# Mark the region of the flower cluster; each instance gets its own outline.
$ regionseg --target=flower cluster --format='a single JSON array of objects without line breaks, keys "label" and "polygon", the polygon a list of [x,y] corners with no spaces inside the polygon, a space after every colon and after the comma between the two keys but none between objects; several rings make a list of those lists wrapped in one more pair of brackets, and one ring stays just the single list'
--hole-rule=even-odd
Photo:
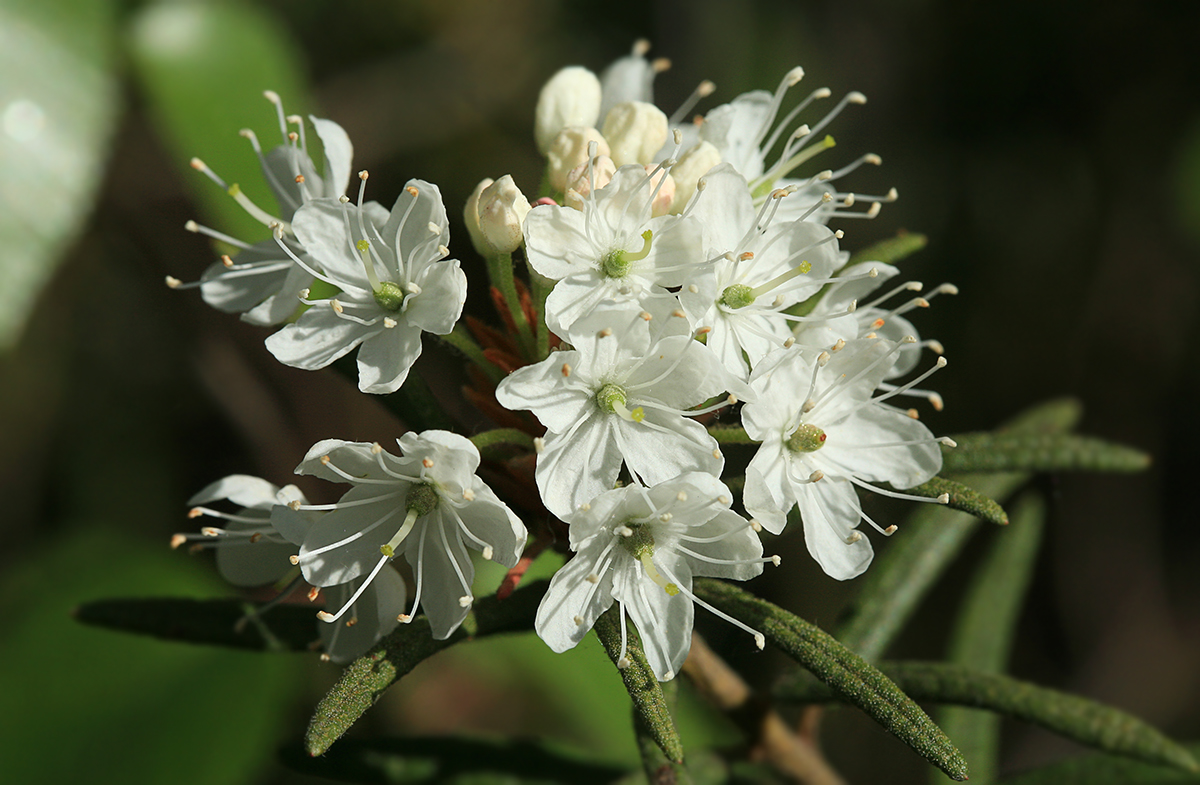
[{"label": "flower cluster", "polygon": [[[752,91],[689,122],[684,115],[715,89],[707,81],[670,117],[652,102],[653,76],[664,67],[640,44],[598,77],[583,67],[563,68],[542,89],[535,117],[535,141],[546,159],[547,194],[531,203],[510,176],[482,181],[463,211],[473,245],[486,259],[505,330],[472,326],[478,345],[456,328],[466,296],[466,276],[450,256],[447,215],[437,186],[411,179],[390,211],[364,199],[367,172],[360,172],[357,197],[348,197],[350,146],[340,128],[326,120],[311,120],[325,147],[326,175],[318,179],[304,143],[303,123],[278,111],[285,144],[263,157],[263,171],[281,206],[274,217],[228,190],[270,229],[274,238],[225,259],[198,282],[207,301],[257,323],[284,324],[265,344],[279,361],[305,369],[323,368],[358,346],[358,383],[363,392],[391,393],[404,384],[426,331],[444,336],[476,364],[473,398],[485,415],[534,435],[536,500],[520,497],[519,459],[491,461],[519,510],[547,510],[563,524],[572,557],[554,577],[536,618],[536,631],[556,652],[575,646],[615,601],[625,650],[628,617],[639,630],[652,669],[664,681],[678,672],[689,649],[696,575],[746,581],[763,570],[762,530],[779,536],[794,509],[810,553],[830,577],[849,580],[867,568],[874,552],[859,523],[892,533],[863,512],[857,490],[926,501],[946,501],[903,491],[930,481],[941,468],[941,444],[911,410],[894,405],[901,395],[942,404],[937,394],[915,387],[944,364],[939,342],[920,339],[904,314],[930,303],[915,281],[874,293],[899,271],[886,263],[854,260],[840,248],[842,219],[874,218],[896,192],[869,198],[836,189],[847,174],[880,158],[865,154],[844,167],[798,175],[834,142],[824,131],[846,106],[866,101],[853,91],[812,122],[800,122],[811,105],[832,95],[822,87],[783,111],[802,69],[789,71],[774,92]],[[446,430],[404,434],[398,457],[373,444],[326,440],[314,446],[295,471],[353,486],[334,504],[310,504],[291,486],[282,490],[254,478],[230,477],[199,494],[196,505],[224,497],[243,509],[233,514],[196,507],[229,523],[179,540],[218,545],[221,570],[238,584],[312,585],[328,596],[321,618],[337,629],[357,619],[354,644],[326,641],[336,659],[361,650],[423,607],[435,638],[446,638],[463,622],[473,603],[470,549],[511,568],[519,562],[528,534],[520,519],[476,473],[482,461],[472,441]],[[402,552],[413,573],[413,609],[406,611],[406,585],[388,565]],[[758,444],[756,452],[728,462],[722,444]],[[514,252],[528,265],[529,285],[513,279]],[[939,356],[933,366],[912,378],[926,347]],[[536,534],[543,547],[553,542],[553,527]],[[730,618],[761,646],[763,635]]]}]

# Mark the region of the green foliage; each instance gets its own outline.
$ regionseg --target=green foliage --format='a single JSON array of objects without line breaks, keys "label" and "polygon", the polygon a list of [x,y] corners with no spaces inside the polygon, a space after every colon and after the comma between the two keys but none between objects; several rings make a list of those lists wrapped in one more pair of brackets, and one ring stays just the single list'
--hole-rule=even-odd
[{"label": "green foliage", "polygon": [[817,627],[735,586],[710,579],[696,581],[695,591],[698,596],[762,632],[768,640],[798,662],[845,700],[861,709],[906,744],[955,780],[967,780],[967,763],[953,744],[916,703],[875,667]]},{"label": "green foliage", "polygon": [[0,4],[0,200],[5,209],[0,212],[0,283],[5,295],[5,307],[0,310],[0,353],[14,346],[40,292],[49,283],[67,245],[77,236],[90,209],[102,174],[119,109],[118,89],[113,70],[115,34],[113,4],[107,0],[47,0],[38,3],[4,0]]},{"label": "green foliage", "polygon": [[[1101,749],[1107,752],[1192,772],[1200,770],[1189,752],[1140,719],[1094,701],[1003,676],[947,663],[896,662],[881,664],[881,669],[913,699],[989,710],[1046,728],[1074,741]],[[819,702],[836,698],[836,692],[825,685],[795,680],[781,685],[776,695],[797,702]]]},{"label": "green foliage", "polygon": [[74,610],[74,617],[85,624],[183,642],[223,646],[254,651],[310,651],[317,636],[315,611],[308,607],[285,605],[275,608],[261,618],[253,617],[254,605],[236,600],[203,600],[180,598],[154,598],[150,599],[101,600],[84,604]]},{"label": "green foliage", "polygon": [[1113,472],[1133,472],[1145,470],[1150,464],[1149,456],[1136,449],[1107,442],[1097,438],[1068,434],[976,433],[956,436],[957,448],[944,448],[944,472],[1060,471],[1067,470]]},{"label": "green foliage", "polygon": [[[1200,785],[1200,775],[1162,766],[1149,764],[1109,755],[1090,755],[1001,779],[1001,785],[1166,785],[1170,783],[1181,785]],[[1200,744],[1190,744],[1187,749],[1192,756],[1200,756]]]}]

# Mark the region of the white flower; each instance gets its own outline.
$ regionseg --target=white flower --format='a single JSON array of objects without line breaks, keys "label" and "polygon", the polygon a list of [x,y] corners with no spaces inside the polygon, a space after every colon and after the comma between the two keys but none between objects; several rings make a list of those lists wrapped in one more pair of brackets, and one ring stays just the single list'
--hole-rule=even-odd
[{"label": "white flower", "polygon": [[[298,292],[312,284],[313,275],[293,261],[293,256],[304,256],[305,250],[290,231],[290,222],[297,209],[312,198],[335,198],[345,192],[351,173],[352,146],[344,130],[334,122],[309,116],[324,149],[324,175],[319,174],[308,152],[302,119],[297,116],[285,116],[279,96],[269,90],[265,95],[275,106],[283,143],[264,155],[255,133],[247,129],[241,132],[251,143],[260,160],[263,176],[278,204],[278,214],[271,215],[250,200],[237,184],[229,185],[197,158],[191,164],[229,193],[250,215],[268,226],[283,226],[282,238],[287,247],[287,253],[273,239],[251,245],[189,221],[188,230],[202,233],[242,249],[234,257],[226,256],[208,268],[197,283],[184,285],[172,278],[167,280],[175,288],[200,287],[203,300],[221,311],[241,313],[244,321],[266,326],[283,322],[296,313]],[[297,131],[288,131],[288,123],[295,124]]]},{"label": "white flower", "polygon": [[[403,553],[417,578],[413,610],[401,621],[409,621],[423,606],[436,639],[446,639],[461,623],[472,605],[471,583],[475,572],[466,548],[475,549],[508,568],[516,564],[525,543],[526,529],[511,511],[475,473],[480,457],[471,441],[451,432],[432,430],[419,434],[408,432],[399,439],[401,458],[384,451],[379,445],[328,440],[315,444],[295,471],[354,486],[334,505],[291,505],[298,510],[329,510],[320,522],[307,532],[297,558],[306,580],[319,587],[343,584],[364,578],[353,596],[336,611],[321,614],[322,621],[335,622],[349,611],[354,602],[394,557]],[[284,514],[276,513],[275,524],[284,527]]]},{"label": "white flower", "polygon": [[[864,104],[867,98],[858,92],[849,92],[838,104],[813,126],[806,124],[793,125],[796,118],[815,101],[831,96],[829,88],[817,88],[780,119],[779,114],[787,92],[803,78],[803,68],[796,67],[785,74],[774,94],[760,90],[748,92],[709,112],[700,128],[700,138],[716,147],[723,161],[731,164],[748,180],[756,204],[762,203],[775,188],[794,187],[807,199],[799,199],[784,205],[780,218],[793,218],[808,209],[806,205],[826,191],[831,191],[832,201],[809,216],[809,220],[825,223],[834,215],[873,217],[879,212],[879,204],[897,199],[894,189],[884,196],[866,196],[837,191],[831,184],[862,165],[882,163],[878,155],[866,154],[838,170],[825,170],[808,179],[790,178],[795,169],[834,145],[833,137],[820,134],[848,104]],[[867,211],[849,212],[837,208],[853,206],[858,201],[872,205]]]},{"label": "white flower", "polygon": [[[636,480],[648,485],[666,481],[688,471],[705,471],[719,476],[725,459],[704,426],[687,416],[704,412],[688,410],[728,390],[744,395],[750,390],[726,372],[708,348],[691,338],[683,315],[654,319],[607,302],[578,322],[566,335],[574,350],[557,352],[539,364],[519,369],[500,382],[495,394],[500,404],[512,410],[531,410],[547,429],[534,473],[545,507],[564,520],[599,493],[612,488],[624,463]],[[726,405],[723,401],[705,412]]]},{"label": "white flower", "polygon": [[539,151],[545,154],[555,138],[563,128],[570,126],[595,127],[600,116],[601,88],[599,80],[591,71],[580,66],[570,66],[560,70],[544,85],[539,95],[535,115],[535,138]]},{"label": "white flower", "polygon": [[674,299],[665,287],[679,286],[701,252],[699,228],[691,218],[652,215],[658,186],[643,167],[636,165],[619,168],[609,185],[592,190],[583,198],[581,210],[544,204],[532,210],[525,221],[525,240],[529,264],[541,275],[558,282],[548,298],[546,320],[551,330],[563,336],[573,323],[604,300],[622,300],[653,310],[647,304],[648,298]]},{"label": "white flower", "polygon": [[[301,569],[293,564],[296,549],[324,513],[306,508],[306,499],[294,484],[280,488],[260,478],[234,474],[210,485],[188,500],[194,506],[188,517],[210,516],[225,520],[224,528],[205,526],[199,535],[177,534],[172,538],[172,548],[191,541],[193,548],[215,548],[218,570],[226,580],[241,587],[275,583],[278,595],[242,619],[239,624],[264,613],[289,598],[302,582]],[[382,570],[365,592],[357,592],[364,579],[360,578],[325,589],[326,601],[334,607],[350,604],[348,618],[336,625],[319,625],[327,657],[341,664],[360,656],[397,625],[397,615],[404,611],[407,596],[403,580],[393,569]],[[231,501],[242,509],[231,515],[202,505],[221,500]],[[317,599],[317,591],[313,588],[309,600]]]},{"label": "white flower", "polygon": [[[215,548],[218,571],[229,583],[245,587],[258,586],[282,581],[293,568],[288,559],[296,550],[271,524],[271,512],[274,507],[294,502],[307,503],[297,486],[289,485],[281,488],[263,479],[246,475],[231,475],[209,485],[189,499],[189,517],[212,517],[226,522],[221,526],[204,526],[199,534],[174,534],[171,543],[173,548],[192,541],[194,548]],[[234,513],[226,513],[207,506],[216,501],[230,501],[240,509]]]},{"label": "white flower", "polygon": [[762,559],[762,544],[747,521],[729,510],[731,494],[717,478],[703,473],[691,473],[649,488],[635,484],[602,493],[570,520],[570,546],[576,555],[555,574],[537,613],[535,627],[540,637],[557,653],[573,648],[591,629],[597,617],[615,602],[619,603],[623,646],[618,665],[625,668],[626,614],[631,617],[640,634],[647,658],[659,681],[671,680],[685,661],[690,645],[695,602],[751,633],[760,649],[764,646],[763,635],[711,607],[691,593],[692,577],[705,576],[747,581],[761,573],[764,560],[778,564],[778,557]]},{"label": "white flower", "polygon": [[776,215],[780,203],[799,197],[780,190],[760,209],[754,208],[746,180],[728,164],[721,164],[703,178],[704,189],[694,203],[692,213],[704,228],[704,255],[710,262],[695,267],[696,273],[688,278],[679,293],[680,301],[695,325],[711,328],[706,341],[730,372],[745,380],[759,360],[792,338],[792,324],[803,320],[784,311],[818,292],[838,264],[838,234],[819,224],[801,220],[779,220]]},{"label": "white flower", "polygon": [[[747,469],[744,506],[769,532],[782,532],[789,509],[798,505],[808,549],[828,575],[843,581],[865,571],[874,555],[869,541],[854,530],[862,519],[888,535],[895,527],[881,528],[862,512],[854,486],[901,498],[916,498],[877,487],[871,483],[888,483],[897,488],[910,488],[934,477],[942,466],[940,447],[927,428],[906,413],[882,403],[896,391],[871,398],[902,344],[880,339],[841,343],[813,358],[813,350],[799,345],[772,354],[756,367],[750,382],[758,397],[741,410],[746,434],[762,444]],[[946,364],[941,358],[938,365],[915,382]]]},{"label": "white flower", "polygon": [[357,206],[345,200],[319,199],[309,201],[296,212],[292,230],[322,271],[310,270],[315,276],[341,290],[337,297],[305,302],[311,306],[299,319],[266,339],[267,348],[282,363],[308,370],[323,368],[361,344],[357,358],[360,391],[386,394],[400,388],[421,351],[421,332],[447,334],[453,329],[465,302],[467,282],[457,260],[446,260],[449,234],[444,206],[437,186],[422,180],[410,180],[390,213],[375,202],[362,203],[367,174],[361,171]]}]

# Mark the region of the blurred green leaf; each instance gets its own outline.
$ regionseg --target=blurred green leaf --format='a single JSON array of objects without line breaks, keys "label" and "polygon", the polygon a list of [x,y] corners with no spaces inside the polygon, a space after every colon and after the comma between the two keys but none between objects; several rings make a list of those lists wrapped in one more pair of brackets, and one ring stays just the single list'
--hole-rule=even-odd
[{"label": "blurred green leaf", "polygon": [[[1077,742],[1102,749],[1107,752],[1193,772],[1200,770],[1188,751],[1142,720],[1107,705],[998,674],[985,673],[958,665],[938,662],[895,662],[881,664],[881,669],[913,699],[973,707],[1000,713],[1045,728]],[[793,679],[779,685],[774,694],[781,699],[803,702],[821,702],[835,697],[835,691],[811,680]]]},{"label": "blurred green leaf", "polygon": [[390,686],[430,656],[460,641],[474,637],[531,629],[537,608],[548,585],[544,580],[521,586],[506,600],[498,600],[493,596],[479,599],[463,624],[445,640],[434,640],[424,615],[419,616],[410,623],[401,625],[380,641],[375,649],[351,663],[334,686],[316,708],[305,737],[306,750],[313,756],[324,754]]},{"label": "blurred green leaf", "polygon": [[78,233],[88,213],[106,161],[118,107],[118,93],[112,69],[114,31],[112,3],[102,0],[46,0],[36,3],[0,0],[0,159],[2,206],[0,213],[0,281],[5,293],[5,307],[0,310],[0,352],[9,349],[15,342],[40,292],[49,282],[68,244]]},{"label": "blurred green leaf", "polygon": [[72,620],[69,612],[81,600],[110,593],[163,591],[196,594],[228,591],[209,568],[162,547],[151,547],[116,530],[86,521],[6,575],[0,589],[7,598],[22,598],[9,606],[4,645],[0,649],[0,671],[10,675],[0,693],[0,769],[6,782],[28,785],[74,783],[172,783],[176,785],[234,785],[256,781],[279,738],[301,670],[300,660],[157,642],[86,627]]},{"label": "blurred green leaf", "polygon": [[[1200,775],[1103,754],[1095,754],[1066,761],[1004,778],[1000,781],[1002,785],[1163,785],[1170,783],[1181,785],[1200,785]],[[1187,747],[1191,755],[1200,757],[1200,744],[1192,744]]]},{"label": "blurred green leaf", "polygon": [[517,782],[532,785],[584,785],[609,783],[623,775],[626,771],[599,763],[583,761],[554,752],[533,741],[522,740],[501,742],[460,737],[435,737],[347,740],[323,756],[313,758],[298,744],[284,748],[283,761],[299,773],[347,782],[416,785],[435,783],[451,785],[506,785]]},{"label": "blurred green leaf", "polygon": [[319,639],[315,612],[311,607],[282,605],[247,623],[241,623],[254,608],[253,604],[231,599],[202,600],[181,598],[149,598],[145,599],[111,599],[87,603],[75,609],[73,614],[79,622],[126,632],[145,634],[168,640],[215,645],[258,651],[311,651],[311,643]]},{"label": "blurred green leaf", "polygon": [[[618,614],[624,609],[613,606],[596,619],[594,629],[611,661],[616,665],[624,652],[629,665],[620,669],[620,674],[631,700],[639,734],[650,737],[666,757],[668,766],[683,763],[684,750],[661,687],[646,658],[639,637],[634,630],[630,630],[626,645],[622,647],[622,632]],[[651,759],[643,747],[643,759],[649,764]],[[677,772],[683,777],[687,772]]]},{"label": "blurred green leaf", "polygon": [[[268,230],[236,204],[223,190],[189,167],[192,156],[201,158],[228,183],[236,183],[257,204],[272,213],[274,200],[261,175],[259,164],[248,141],[238,136],[240,128],[255,128],[265,150],[281,143],[275,109],[263,96],[263,90],[275,90],[282,98],[288,114],[303,114],[312,108],[302,56],[288,33],[288,24],[254,3],[184,1],[149,3],[133,18],[128,38],[133,66],[146,98],[147,109],[180,173],[195,189],[205,222],[233,237],[250,242],[267,238]],[[310,145],[316,143],[316,134],[309,134]]]},{"label": "blurred green leaf", "polygon": [[947,508],[965,512],[984,521],[1000,525],[1007,525],[1009,521],[1007,514],[998,502],[962,483],[940,477],[935,477],[929,481],[911,488],[903,489],[903,492],[927,498],[936,498],[944,493],[948,496]]},{"label": "blurred green leaf", "polygon": [[[1045,518],[1045,505],[1036,493],[1025,493],[1014,508],[1013,526],[995,534],[988,556],[974,573],[951,635],[948,660],[952,663],[986,672],[1004,673],[1007,668],[1018,618],[1029,584],[1041,539]],[[987,784],[996,780],[998,769],[1000,717],[994,714],[962,708],[947,708],[935,715],[941,727],[956,741],[971,764],[974,782]]]},{"label": "blurred green leaf", "polygon": [[845,701],[856,706],[952,779],[960,781],[967,779],[967,764],[955,746],[918,705],[879,670],[816,626],[738,587],[712,579],[698,579],[695,585],[696,594],[719,609],[758,630],[773,644],[827,685]]},{"label": "blurred green leaf", "polygon": [[943,472],[1063,471],[1068,470],[1114,472],[1130,472],[1143,470],[1150,465],[1150,457],[1141,451],[1092,437],[1069,434],[973,433],[954,437],[958,447],[943,449]]},{"label": "blurred green leaf", "polygon": [[[860,594],[845,612],[845,619],[835,634],[836,638],[868,660],[878,659],[909,618],[921,600],[961,549],[979,522],[965,513],[925,505],[912,514],[864,576]],[[1082,414],[1080,406],[1074,399],[1057,399],[1036,406],[1018,415],[999,429],[998,433],[1029,434],[1052,434],[1075,428]],[[960,477],[956,479],[993,499],[1003,499],[1029,480],[1029,473],[1012,472]]]}]

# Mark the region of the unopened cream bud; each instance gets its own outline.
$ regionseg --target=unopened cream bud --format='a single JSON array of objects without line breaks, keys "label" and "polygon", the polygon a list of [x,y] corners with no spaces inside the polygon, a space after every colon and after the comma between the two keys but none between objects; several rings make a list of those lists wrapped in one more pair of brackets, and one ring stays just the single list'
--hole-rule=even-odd
[{"label": "unopened cream bud", "polygon": [[661,110],[649,103],[630,101],[615,106],[608,112],[601,130],[611,149],[611,156],[618,166],[630,164],[649,164],[668,139],[669,126],[667,117]]},{"label": "unopened cream bud", "polygon": [[654,195],[651,205],[652,216],[656,217],[668,214],[674,202],[677,186],[671,174],[655,165],[646,165],[647,175],[651,176],[651,191]]},{"label": "unopened cream bud", "polygon": [[587,161],[581,164],[569,173],[564,194],[564,204],[578,210],[582,210],[584,200],[593,190],[592,185],[597,191],[610,183],[616,171],[616,165],[609,156],[596,156],[590,167]]},{"label": "unopened cream bud", "polygon": [[554,139],[546,155],[548,160],[547,176],[553,191],[560,193],[568,188],[568,176],[581,165],[586,164],[589,156],[589,144],[596,143],[596,155],[608,157],[610,153],[609,145],[599,131],[594,128],[581,126],[570,126],[562,129]]},{"label": "unopened cream bud", "polygon": [[531,208],[529,202],[517,186],[510,175],[505,175],[488,186],[481,193],[478,200],[478,218],[480,230],[484,240],[490,247],[492,254],[501,253],[512,253],[523,243],[523,223]]},{"label": "unopened cream bud", "polygon": [[596,125],[600,111],[602,91],[599,79],[588,69],[578,66],[572,66],[560,70],[544,85],[539,95],[535,116],[535,138],[539,151],[546,154],[558,133],[567,126],[577,126],[592,127]]},{"label": "unopened cream bud", "polygon": [[720,152],[711,142],[701,141],[682,155],[670,172],[675,181],[675,198],[670,211],[674,213],[681,213],[696,192],[698,180],[722,161]]},{"label": "unopened cream bud", "polygon": [[484,256],[489,255],[491,251],[484,238],[480,227],[479,206],[481,193],[495,182],[490,178],[485,178],[479,182],[466,202],[464,209],[464,220],[473,246],[477,252]]}]

